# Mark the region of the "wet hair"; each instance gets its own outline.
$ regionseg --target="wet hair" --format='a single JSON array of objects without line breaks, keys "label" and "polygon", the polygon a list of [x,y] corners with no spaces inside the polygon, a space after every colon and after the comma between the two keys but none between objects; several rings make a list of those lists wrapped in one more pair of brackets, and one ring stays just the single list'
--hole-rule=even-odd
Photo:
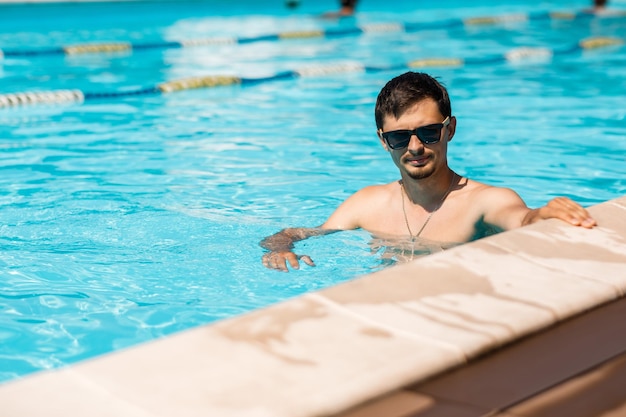
[{"label": "wet hair", "polygon": [[430,98],[436,102],[440,113],[445,117],[451,116],[451,106],[449,96],[445,87],[435,79],[428,74],[417,72],[407,72],[390,80],[382,89],[377,98],[375,109],[375,118],[377,129],[382,129],[385,116],[392,116],[397,119],[415,104],[425,99]]}]

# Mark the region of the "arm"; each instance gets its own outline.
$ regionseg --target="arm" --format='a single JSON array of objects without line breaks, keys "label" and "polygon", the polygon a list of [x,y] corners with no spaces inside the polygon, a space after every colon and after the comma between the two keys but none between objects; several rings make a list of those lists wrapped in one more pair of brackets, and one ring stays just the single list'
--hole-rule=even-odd
[{"label": "arm", "polygon": [[522,225],[531,224],[543,219],[557,218],[567,222],[575,226],[581,226],[587,228],[591,228],[598,224],[585,209],[577,203],[566,197],[558,197],[549,201],[545,206],[528,211],[522,221]]},{"label": "arm", "polygon": [[294,243],[315,236],[319,236],[337,231],[337,230],[318,228],[286,228],[275,234],[267,237],[260,242],[260,246],[270,251],[264,254],[262,258],[263,265],[268,268],[288,272],[287,261],[293,269],[299,269],[299,259],[310,266],[315,266],[313,260],[307,255],[298,255],[293,252]]},{"label": "arm", "polygon": [[287,262],[293,269],[299,269],[299,259],[311,266],[315,266],[313,260],[307,255],[298,255],[293,252],[294,243],[315,236],[319,236],[342,230],[353,230],[361,227],[361,221],[360,217],[364,211],[363,207],[371,206],[371,196],[375,193],[376,187],[368,187],[357,192],[344,201],[327,220],[324,224],[316,228],[288,228],[264,239],[259,243],[262,247],[271,251],[263,255],[262,262],[267,268],[288,271]]},{"label": "arm", "polygon": [[555,218],[565,221],[573,225],[588,228],[595,226],[596,222],[582,206],[566,197],[558,197],[551,200],[546,205],[536,209],[528,208],[519,195],[512,190],[506,188],[490,187],[481,191],[483,195],[484,218],[485,222],[498,227],[504,230],[508,230],[534,223],[540,220]]}]

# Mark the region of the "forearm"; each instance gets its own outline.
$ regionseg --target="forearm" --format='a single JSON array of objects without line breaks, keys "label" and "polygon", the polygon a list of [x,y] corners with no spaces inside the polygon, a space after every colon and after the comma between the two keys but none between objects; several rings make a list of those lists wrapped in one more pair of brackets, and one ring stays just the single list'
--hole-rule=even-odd
[{"label": "forearm", "polygon": [[280,252],[283,251],[290,251],[294,248],[294,243],[308,238],[313,236],[317,236],[333,232],[332,230],[317,228],[286,228],[275,234],[265,238],[260,242],[260,246],[267,250]]},{"label": "forearm", "polygon": [[265,238],[260,242],[260,246],[267,250],[274,251],[291,251],[296,241],[302,240],[302,238],[299,238],[298,234],[294,233],[295,229],[288,228],[282,230],[275,234]]}]

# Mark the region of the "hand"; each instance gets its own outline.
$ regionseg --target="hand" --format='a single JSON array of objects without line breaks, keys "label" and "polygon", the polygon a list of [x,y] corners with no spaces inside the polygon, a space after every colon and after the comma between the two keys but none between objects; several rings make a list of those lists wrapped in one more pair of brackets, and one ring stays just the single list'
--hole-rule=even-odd
[{"label": "hand", "polygon": [[268,268],[288,272],[287,263],[294,269],[299,269],[300,266],[299,261],[300,260],[310,266],[315,266],[313,260],[307,255],[297,255],[290,251],[271,251],[263,255],[262,260],[263,265]]},{"label": "hand", "polygon": [[546,206],[530,211],[524,220],[524,224],[528,224],[533,223],[541,219],[557,218],[565,221],[573,225],[588,228],[592,228],[598,224],[585,209],[577,203],[566,197],[557,197],[550,201]]}]

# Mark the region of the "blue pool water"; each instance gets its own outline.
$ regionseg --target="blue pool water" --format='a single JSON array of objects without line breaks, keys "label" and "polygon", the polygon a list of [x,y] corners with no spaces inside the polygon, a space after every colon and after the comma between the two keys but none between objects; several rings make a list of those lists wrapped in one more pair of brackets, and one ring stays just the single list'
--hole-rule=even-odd
[{"label": "blue pool water", "polygon": [[[381,269],[383,261],[369,250],[370,236],[362,231],[340,233],[303,242],[298,249],[316,259],[318,266],[287,274],[266,270],[261,266],[259,240],[287,226],[317,226],[349,195],[365,185],[396,180],[397,170],[378,143],[373,120],[374,99],[384,83],[407,68],[386,71],[345,73],[270,81],[257,84],[87,100],[84,104],[36,105],[0,110],[0,381],[67,364],[248,311]],[[125,41],[144,44],[211,37],[250,37],[301,29],[339,29],[361,24],[389,22],[424,22],[425,30],[189,48],[149,48],[131,53],[67,56],[52,53],[5,57],[0,63],[0,94],[71,88],[94,93],[122,93],[186,77],[217,74],[257,78],[312,65],[356,62],[368,66],[392,66],[427,57],[485,58],[522,46],[565,48],[593,35],[626,38],[626,17],[531,21],[464,28],[433,25],[450,19],[555,10],[573,12],[589,5],[585,1],[505,2],[446,0],[433,5],[397,2],[362,0],[357,17],[334,22],[316,18],[322,12],[336,9],[337,1],[303,1],[299,9],[287,10],[282,2],[239,1],[235,3],[198,1],[0,6],[0,49],[6,51],[39,51],[75,43]],[[532,206],[542,205],[556,195],[566,195],[587,206],[626,194],[625,165],[626,137],[626,47],[614,47],[575,52],[548,59],[427,69],[449,87],[458,129],[450,148],[450,165],[459,173],[487,183],[512,187]]]}]

